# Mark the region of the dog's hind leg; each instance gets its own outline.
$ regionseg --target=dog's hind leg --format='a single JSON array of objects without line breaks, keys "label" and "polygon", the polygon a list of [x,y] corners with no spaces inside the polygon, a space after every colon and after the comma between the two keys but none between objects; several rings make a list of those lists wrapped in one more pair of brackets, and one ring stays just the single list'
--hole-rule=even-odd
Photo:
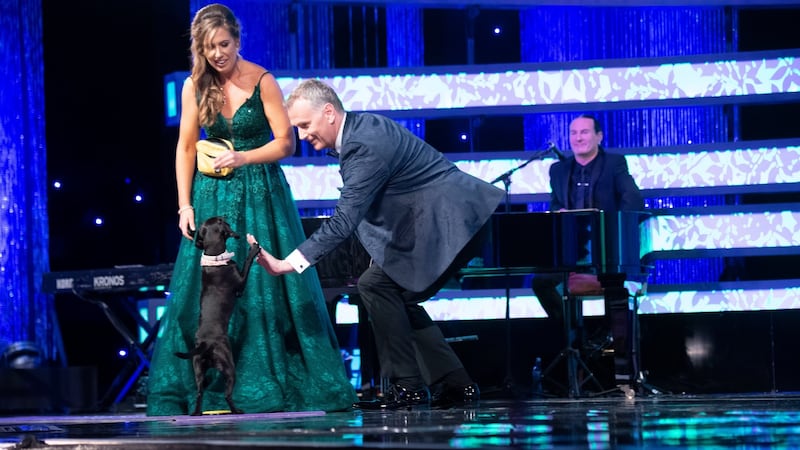
[{"label": "dog's hind leg", "polygon": [[244,414],[244,411],[237,407],[234,403],[232,397],[233,388],[235,384],[235,374],[232,370],[228,377],[226,383],[226,393],[225,398],[229,406],[232,413],[237,414]]},{"label": "dog's hind leg", "polygon": [[205,374],[208,367],[207,366],[206,359],[202,353],[194,356],[192,360],[197,392],[196,392],[195,407],[191,415],[196,416],[202,415],[202,403],[204,392],[207,386]]},{"label": "dog's hind leg", "polygon": [[235,414],[242,414],[245,412],[234,405],[232,395],[236,380],[235,364],[229,347],[223,347],[218,347],[216,352],[217,368],[225,378],[226,382],[225,398],[231,412]]}]

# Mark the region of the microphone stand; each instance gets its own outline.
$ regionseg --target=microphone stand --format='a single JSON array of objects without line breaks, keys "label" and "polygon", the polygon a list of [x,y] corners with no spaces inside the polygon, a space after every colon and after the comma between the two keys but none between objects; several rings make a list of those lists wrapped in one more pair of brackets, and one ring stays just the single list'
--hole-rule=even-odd
[{"label": "microphone stand", "polygon": [[[500,181],[503,181],[505,192],[505,213],[510,213],[510,194],[511,176],[517,171],[523,168],[532,162],[538,160],[542,160],[546,155],[553,154],[560,156],[554,144],[550,143],[548,149],[536,152],[526,161],[519,165],[510,169],[493,180],[489,184],[495,184]],[[510,284],[508,268],[503,268],[506,269],[504,276],[506,301],[505,319],[506,329],[506,374],[504,382],[504,388],[512,393],[514,385],[512,376],[511,357],[511,337],[510,314]],[[502,247],[495,242],[495,260],[499,262],[499,249]],[[498,233],[498,240],[501,238]]]},{"label": "microphone stand", "polygon": [[510,212],[510,194],[511,176],[517,171],[523,168],[532,162],[538,160],[542,160],[546,155],[553,154],[559,155],[554,151],[556,150],[555,145],[551,144],[546,150],[535,152],[533,156],[521,164],[515,167],[510,169],[493,180],[489,184],[495,184],[500,181],[503,182],[506,195],[505,196],[505,211],[506,213]]}]

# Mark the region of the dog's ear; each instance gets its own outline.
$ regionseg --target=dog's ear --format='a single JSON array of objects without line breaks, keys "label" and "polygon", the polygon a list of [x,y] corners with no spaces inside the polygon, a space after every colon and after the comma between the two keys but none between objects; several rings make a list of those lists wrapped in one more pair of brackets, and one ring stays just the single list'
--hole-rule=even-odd
[{"label": "dog's ear", "polygon": [[232,237],[238,239],[240,238],[239,234],[235,232],[227,221],[223,218],[221,218],[221,225],[224,235],[226,239],[230,237]]}]

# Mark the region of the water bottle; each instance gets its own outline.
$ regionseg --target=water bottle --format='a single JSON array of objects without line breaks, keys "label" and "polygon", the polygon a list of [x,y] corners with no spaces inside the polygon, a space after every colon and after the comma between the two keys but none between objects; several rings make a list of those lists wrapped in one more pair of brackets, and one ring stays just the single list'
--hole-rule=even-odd
[{"label": "water bottle", "polygon": [[541,397],[543,393],[542,380],[542,361],[540,357],[536,357],[532,370],[532,378],[533,382],[532,384],[534,397]]}]

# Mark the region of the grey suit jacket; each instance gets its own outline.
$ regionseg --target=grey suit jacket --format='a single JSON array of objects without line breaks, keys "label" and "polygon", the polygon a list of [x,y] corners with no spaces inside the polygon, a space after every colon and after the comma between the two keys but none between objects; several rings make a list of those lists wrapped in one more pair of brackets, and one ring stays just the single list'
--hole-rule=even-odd
[{"label": "grey suit jacket", "polygon": [[333,215],[297,248],[312,265],[354,232],[373,260],[387,275],[404,288],[414,292],[424,291],[444,272],[459,252],[491,216],[504,196],[503,190],[461,171],[434,148],[391,119],[371,113],[347,113],[339,158],[343,187]]}]

